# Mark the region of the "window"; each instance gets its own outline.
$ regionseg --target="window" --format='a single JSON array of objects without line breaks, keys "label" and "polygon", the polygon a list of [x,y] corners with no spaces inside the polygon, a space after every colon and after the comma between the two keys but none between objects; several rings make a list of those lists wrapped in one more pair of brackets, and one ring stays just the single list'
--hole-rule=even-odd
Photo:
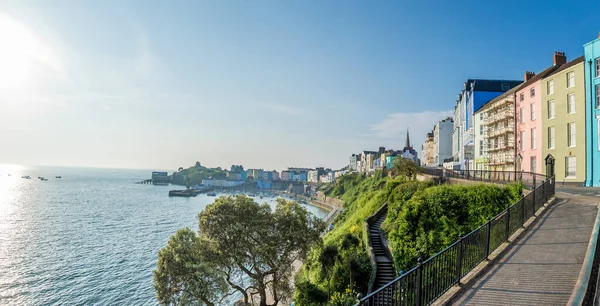
[{"label": "window", "polygon": [[536,115],[535,104],[531,103],[533,104],[530,104],[531,119],[532,121],[536,119]]},{"label": "window", "polygon": [[567,124],[568,142],[568,147],[575,147],[576,145],[576,124],[573,122]]},{"label": "window", "polygon": [[548,127],[548,149],[555,149],[555,127]]},{"label": "window", "polygon": [[596,108],[600,108],[600,84],[598,84],[594,87],[596,88]]},{"label": "window", "polygon": [[536,128],[532,128],[531,131],[531,149],[536,149]]},{"label": "window", "polygon": [[567,88],[571,88],[575,86],[575,74],[574,72],[570,72],[568,73],[567,74]]},{"label": "window", "polygon": [[525,149],[525,132],[523,131],[521,131],[520,139],[520,143],[521,151],[524,151]]},{"label": "window", "polygon": [[484,112],[480,113],[480,120],[483,120],[483,113]]},{"label": "window", "polygon": [[480,135],[483,135],[484,126],[482,125],[480,125]]},{"label": "window", "polygon": [[520,96],[520,101],[523,101],[524,99],[524,93],[521,93]]},{"label": "window", "polygon": [[576,157],[574,156],[569,156],[565,157],[565,177],[568,178],[575,178],[576,176]]},{"label": "window", "polygon": [[574,92],[573,94],[569,94],[567,97],[568,104],[567,107],[567,112],[568,114],[572,114],[576,112],[575,96]]},{"label": "window", "polygon": [[547,102],[548,104],[548,119],[554,119],[555,117],[555,104],[554,100],[551,100]]},{"label": "window", "polygon": [[596,77],[600,77],[600,58],[596,58],[595,60],[596,72]]},{"label": "window", "polygon": [[480,140],[479,145],[479,155],[483,155],[483,140]]},{"label": "window", "polygon": [[510,89],[510,84],[506,83],[501,83],[501,85],[502,91],[506,91]]},{"label": "window", "polygon": [[[547,94],[550,95],[554,94],[554,82],[555,81],[551,80],[547,82]],[[534,95],[533,93],[532,96]]]},{"label": "window", "polygon": [[530,157],[530,162],[531,172],[533,173],[537,173],[537,160],[535,156],[531,156],[533,157]]},{"label": "window", "polygon": [[535,95],[535,88],[531,88],[530,91],[530,97],[534,97]]},{"label": "window", "polygon": [[525,122],[524,117],[524,107],[521,107],[520,110],[520,122],[523,123]]}]

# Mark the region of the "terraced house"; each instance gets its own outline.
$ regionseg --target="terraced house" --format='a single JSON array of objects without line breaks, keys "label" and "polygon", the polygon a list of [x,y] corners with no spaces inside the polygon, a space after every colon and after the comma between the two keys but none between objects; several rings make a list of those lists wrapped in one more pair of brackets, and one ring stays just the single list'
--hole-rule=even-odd
[{"label": "terraced house", "polygon": [[518,154],[520,154],[520,166],[518,166],[522,171],[540,173],[543,171],[542,166],[542,119],[541,115],[542,109],[542,89],[541,80],[555,71],[562,65],[566,63],[566,58],[563,52],[555,52],[553,56],[553,65],[547,68],[538,74],[531,72],[525,72],[525,83],[516,91],[517,129],[516,142],[518,146]]},{"label": "terraced house", "polygon": [[600,127],[600,35],[598,38],[584,45],[585,61],[585,70],[586,82],[585,86],[586,90],[586,103],[585,107],[586,121],[586,143],[587,153],[586,158],[587,162],[586,169],[586,180],[585,185],[591,187],[600,187],[600,145],[599,141]]},{"label": "terraced house", "polygon": [[[542,155],[542,161],[550,154],[555,158],[555,175],[557,182],[582,186],[586,178],[585,162],[586,158],[585,141],[585,90],[584,57],[582,56],[560,66],[541,80],[541,107],[542,111],[540,115],[542,123]],[[546,175],[546,165],[539,170]]]}]

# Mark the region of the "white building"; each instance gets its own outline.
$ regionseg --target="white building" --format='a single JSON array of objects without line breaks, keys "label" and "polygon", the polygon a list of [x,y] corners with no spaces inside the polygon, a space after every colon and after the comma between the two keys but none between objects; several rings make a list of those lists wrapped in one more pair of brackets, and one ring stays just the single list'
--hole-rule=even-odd
[{"label": "white building", "polygon": [[436,166],[443,166],[444,160],[452,157],[453,142],[452,144],[454,125],[453,118],[449,117],[445,119],[438,122],[434,127],[433,133],[434,135],[434,146],[433,150],[434,152],[433,161]]},{"label": "white building", "polygon": [[309,170],[307,174],[307,180],[308,182],[317,183],[319,182],[319,175],[317,170]]}]

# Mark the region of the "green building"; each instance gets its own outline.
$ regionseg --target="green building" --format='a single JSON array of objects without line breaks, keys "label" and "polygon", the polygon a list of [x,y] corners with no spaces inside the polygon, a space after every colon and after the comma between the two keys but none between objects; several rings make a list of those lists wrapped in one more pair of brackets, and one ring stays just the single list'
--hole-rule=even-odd
[{"label": "green building", "polygon": [[[542,93],[542,157],[545,158],[550,154],[555,158],[555,173],[557,183],[573,184],[582,186],[586,179],[585,100],[585,89],[584,56],[581,56],[557,68],[553,73],[542,79],[541,89]],[[542,168],[546,175],[545,164]]]}]

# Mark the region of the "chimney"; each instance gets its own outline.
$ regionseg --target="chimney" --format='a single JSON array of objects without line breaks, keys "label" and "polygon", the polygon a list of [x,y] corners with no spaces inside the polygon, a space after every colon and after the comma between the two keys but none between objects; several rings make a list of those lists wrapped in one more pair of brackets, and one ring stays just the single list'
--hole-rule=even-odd
[{"label": "chimney", "polygon": [[535,77],[535,73],[530,71],[526,71],[524,75],[524,81],[526,82],[532,78],[534,75]]},{"label": "chimney", "polygon": [[562,65],[566,63],[566,57],[564,52],[554,52],[553,61],[555,66],[556,65]]}]

